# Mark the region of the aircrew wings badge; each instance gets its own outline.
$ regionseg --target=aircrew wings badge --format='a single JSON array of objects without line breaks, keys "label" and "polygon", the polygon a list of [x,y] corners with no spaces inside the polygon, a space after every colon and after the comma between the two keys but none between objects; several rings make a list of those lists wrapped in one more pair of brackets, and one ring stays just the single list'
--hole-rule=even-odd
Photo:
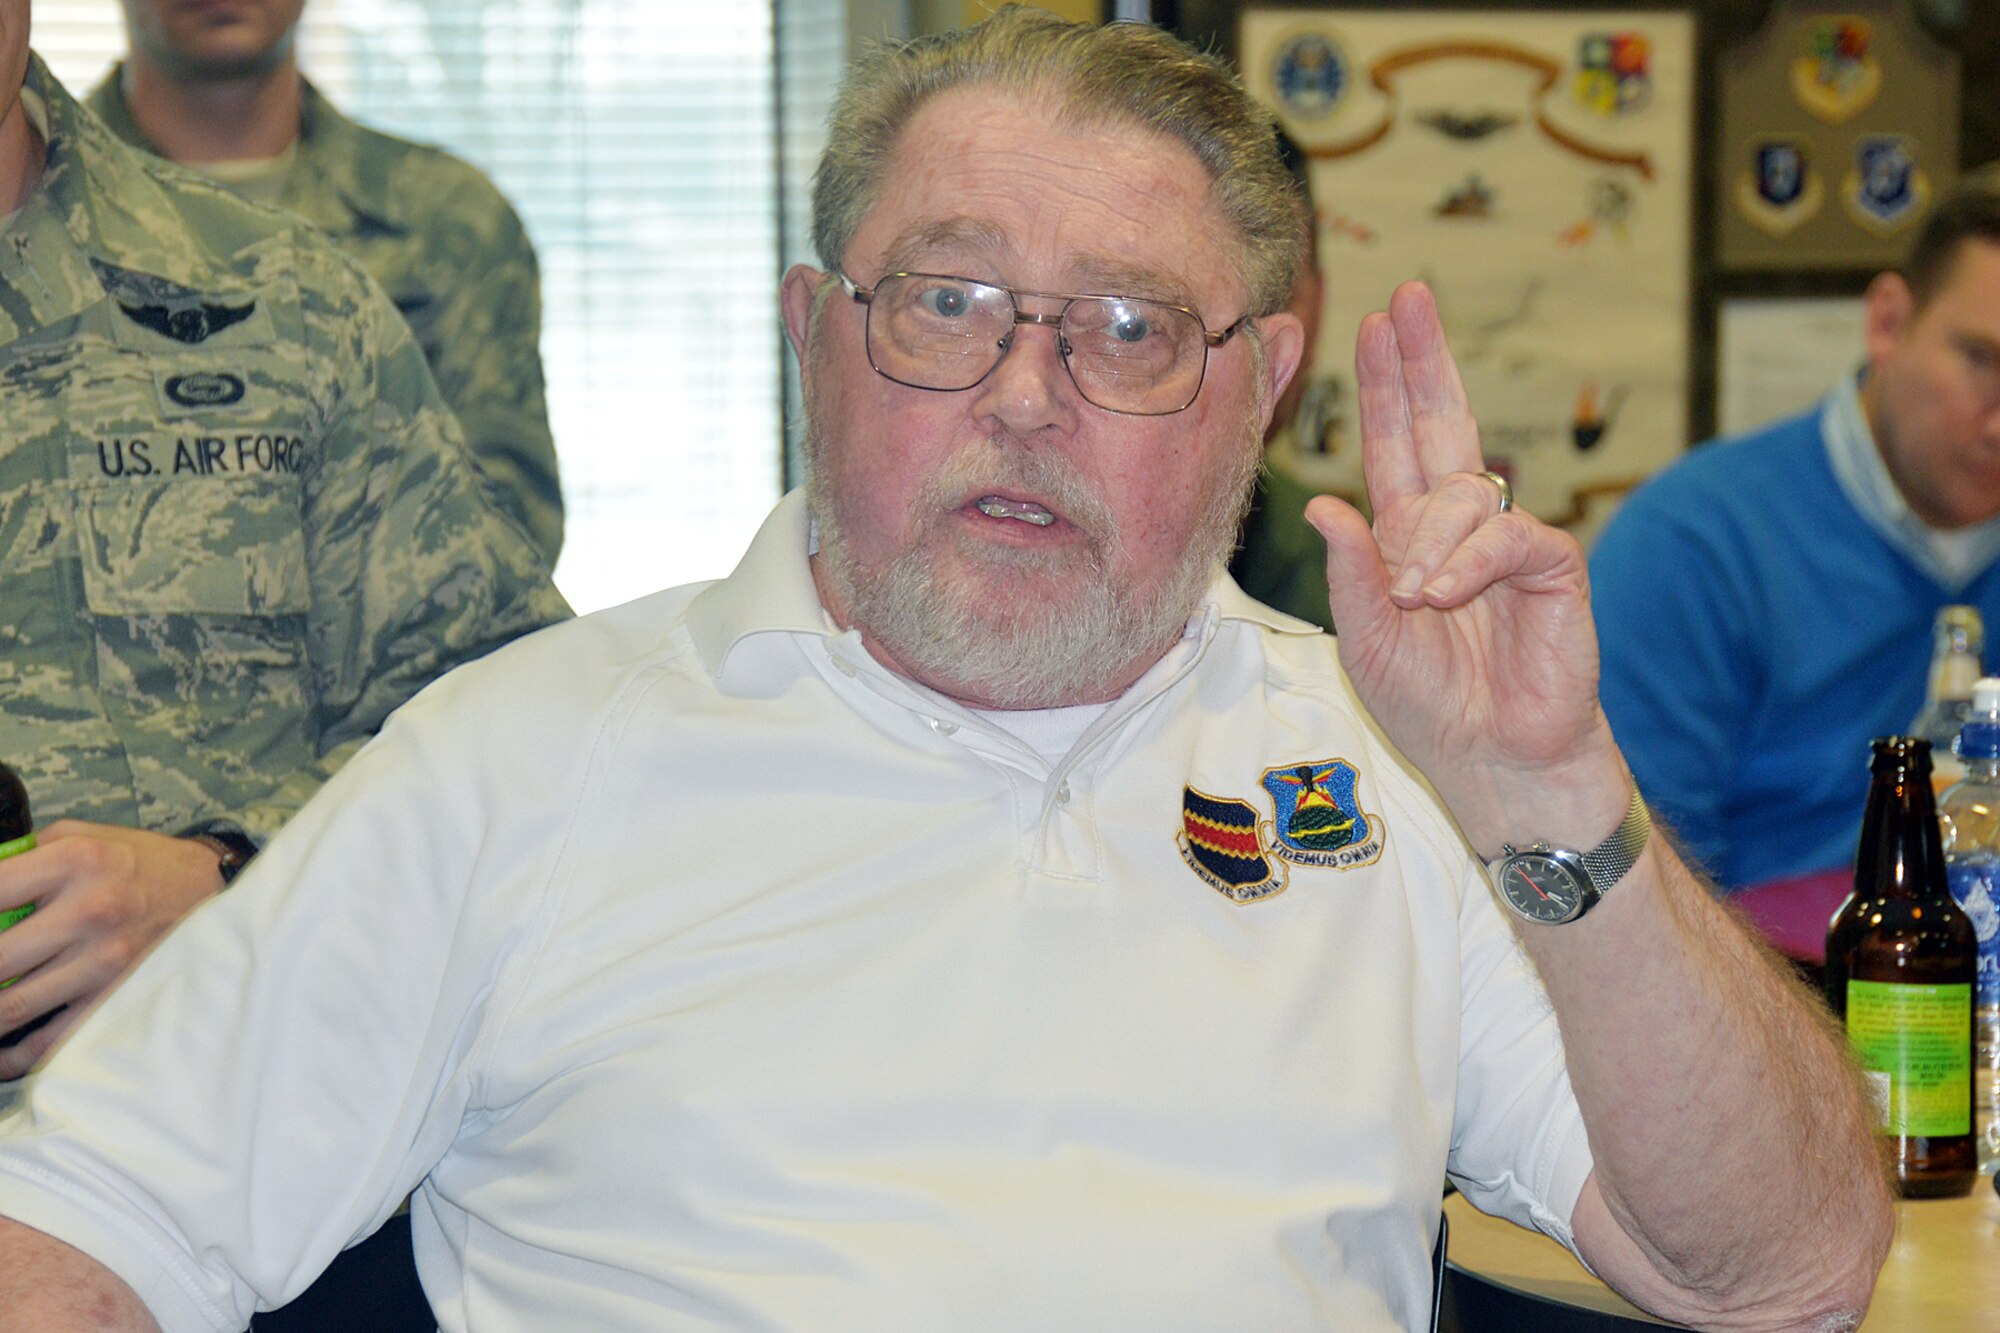
[{"label": "aircrew wings badge", "polygon": [[1345,870],[1371,863],[1380,857],[1383,845],[1382,819],[1361,809],[1357,792],[1358,774],[1353,765],[1340,758],[1280,765],[1264,770],[1259,782],[1272,803],[1273,819],[1265,821],[1248,801],[1206,794],[1191,786],[1184,787],[1182,827],[1176,839],[1183,859],[1199,878],[1239,905],[1272,897],[1286,889],[1292,864]]}]

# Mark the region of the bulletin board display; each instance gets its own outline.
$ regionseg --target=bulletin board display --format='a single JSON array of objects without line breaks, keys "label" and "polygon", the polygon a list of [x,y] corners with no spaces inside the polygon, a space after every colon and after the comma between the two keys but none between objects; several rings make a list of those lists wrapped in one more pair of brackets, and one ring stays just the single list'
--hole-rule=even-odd
[{"label": "bulletin board display", "polygon": [[1539,516],[1588,536],[1623,492],[1683,451],[1688,415],[1696,20],[1687,9],[1580,10],[1248,7],[1241,15],[1238,47],[1244,78],[1308,155],[1326,299],[1305,412],[1284,453],[1270,460],[1320,489],[1358,497],[1364,488],[1353,400],[1353,334],[1365,312],[1383,308],[1397,283],[1417,277],[1432,286],[1481,428],[1489,465],[1510,476],[1519,501]]}]

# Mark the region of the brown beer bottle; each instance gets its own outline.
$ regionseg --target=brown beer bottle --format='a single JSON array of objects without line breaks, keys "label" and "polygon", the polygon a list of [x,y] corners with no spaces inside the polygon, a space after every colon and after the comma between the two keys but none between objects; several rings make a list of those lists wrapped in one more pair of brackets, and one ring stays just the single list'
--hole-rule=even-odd
[{"label": "brown beer bottle", "polygon": [[1828,1001],[1843,1023],[1875,1098],[1878,1130],[1889,1140],[1900,1192],[1907,1198],[1965,1195],[1978,1175],[1972,1126],[1971,1023],[1977,947],[1973,927],[1950,895],[1932,785],[1928,741],[1896,736],[1873,741],[1872,776],[1855,866],[1855,889],[1832,918],[1827,935],[1825,976]]}]

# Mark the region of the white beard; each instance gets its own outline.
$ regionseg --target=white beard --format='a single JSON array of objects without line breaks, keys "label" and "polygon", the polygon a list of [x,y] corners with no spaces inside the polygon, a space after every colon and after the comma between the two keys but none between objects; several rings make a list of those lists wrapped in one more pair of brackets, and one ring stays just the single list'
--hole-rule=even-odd
[{"label": "white beard", "polygon": [[[1149,593],[1135,594],[1120,575],[1124,552],[1116,516],[1069,461],[1057,452],[982,441],[955,454],[927,482],[914,504],[916,518],[908,547],[874,564],[857,559],[840,511],[841,461],[829,455],[810,409],[806,447],[809,501],[817,523],[821,572],[854,625],[924,684],[983,706],[1023,709],[1098,702],[1152,665],[1179,637],[1210,581],[1233,547],[1260,457],[1254,420],[1243,423],[1243,438],[1170,577]],[[970,543],[945,527],[950,513],[967,494],[1035,494],[1087,537],[1084,543],[1045,553]]]}]

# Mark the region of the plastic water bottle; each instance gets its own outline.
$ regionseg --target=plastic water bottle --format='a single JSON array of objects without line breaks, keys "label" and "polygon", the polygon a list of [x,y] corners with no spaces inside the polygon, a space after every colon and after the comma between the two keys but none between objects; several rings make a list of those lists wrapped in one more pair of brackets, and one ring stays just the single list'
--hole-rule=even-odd
[{"label": "plastic water bottle", "polygon": [[1981,1171],[1991,1173],[2000,1162],[2000,677],[1982,677],[1973,689],[1968,719],[1960,731],[1958,747],[1966,772],[1940,799],[1939,814],[1951,893],[1971,922],[1979,945],[1973,1016],[1973,1070],[1974,1128]]},{"label": "plastic water bottle", "polygon": [[1925,702],[1906,734],[1923,738],[1931,742],[1934,789],[1940,793],[1964,774],[1962,762],[1955,754],[1954,743],[1970,711],[1973,683],[1983,675],[1983,621],[1977,607],[1955,604],[1942,607],[1935,616],[1933,652],[1928,674]]}]

